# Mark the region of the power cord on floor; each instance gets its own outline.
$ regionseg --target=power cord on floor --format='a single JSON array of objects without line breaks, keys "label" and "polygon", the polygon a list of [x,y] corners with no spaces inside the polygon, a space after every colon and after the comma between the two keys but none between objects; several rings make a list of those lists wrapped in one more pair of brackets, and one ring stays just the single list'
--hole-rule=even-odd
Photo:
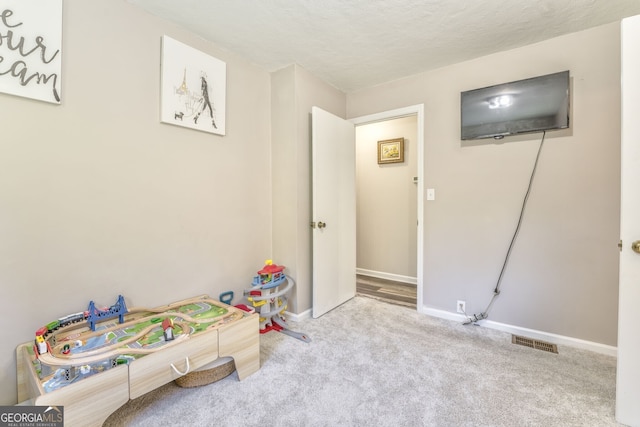
[{"label": "power cord on floor", "polygon": [[516,228],[511,240],[509,247],[504,260],[503,265],[494,290],[493,295],[486,309],[479,314],[468,316],[464,313],[467,318],[463,323],[465,325],[478,323],[476,322],[486,319],[495,300],[500,293],[500,287],[504,273],[506,269],[515,241],[520,229],[528,199],[530,194],[540,155],[545,139],[546,131],[543,131],[543,133],[535,160],[532,172],[530,178],[527,190],[525,194],[520,213]]}]

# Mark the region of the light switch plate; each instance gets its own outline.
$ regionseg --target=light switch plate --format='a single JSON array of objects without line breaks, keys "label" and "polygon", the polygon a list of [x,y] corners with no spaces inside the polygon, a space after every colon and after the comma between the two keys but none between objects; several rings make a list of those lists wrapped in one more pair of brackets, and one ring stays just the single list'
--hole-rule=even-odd
[{"label": "light switch plate", "polygon": [[435,200],[435,189],[432,188],[429,188],[426,190],[427,200]]}]

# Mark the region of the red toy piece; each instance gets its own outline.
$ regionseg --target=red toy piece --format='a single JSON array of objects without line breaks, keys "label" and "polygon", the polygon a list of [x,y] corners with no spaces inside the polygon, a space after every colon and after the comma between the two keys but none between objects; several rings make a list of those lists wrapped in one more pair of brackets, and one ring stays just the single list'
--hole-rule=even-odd
[{"label": "red toy piece", "polygon": [[173,320],[168,317],[163,320],[162,325],[162,329],[163,327],[165,341],[169,341],[174,339],[173,326],[174,328]]}]

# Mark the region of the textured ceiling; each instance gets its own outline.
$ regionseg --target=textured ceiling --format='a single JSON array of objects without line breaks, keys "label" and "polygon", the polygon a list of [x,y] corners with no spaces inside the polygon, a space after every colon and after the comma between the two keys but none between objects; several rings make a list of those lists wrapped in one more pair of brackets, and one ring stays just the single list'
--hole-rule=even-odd
[{"label": "textured ceiling", "polygon": [[412,75],[421,72],[612,22],[640,13],[640,0],[125,0],[153,14],[165,18],[269,71],[273,71],[295,63],[336,87],[347,92]]}]

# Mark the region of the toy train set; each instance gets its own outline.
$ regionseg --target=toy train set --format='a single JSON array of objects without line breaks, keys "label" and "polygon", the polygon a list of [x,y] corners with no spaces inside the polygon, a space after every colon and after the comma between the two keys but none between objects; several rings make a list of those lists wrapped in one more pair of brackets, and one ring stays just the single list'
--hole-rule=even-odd
[{"label": "toy train set", "polygon": [[133,361],[147,354],[182,343],[190,336],[248,316],[255,312],[259,314],[258,322],[260,334],[272,331],[277,331],[306,342],[312,341],[306,334],[290,330],[283,316],[288,305],[287,295],[294,285],[294,280],[284,273],[285,267],[274,264],[270,259],[253,279],[250,289],[244,291],[251,306],[231,306],[221,305],[207,297],[191,299],[157,309],[135,308],[128,310],[122,295],[110,307],[98,308],[92,300],[86,310],[63,316],[46,324],[37,330],[30,349],[33,364],[43,390],[47,393],[93,375]]},{"label": "toy train set", "polygon": [[[52,333],[67,326],[85,321],[89,322],[89,325],[92,331],[95,331],[95,324],[97,320],[104,320],[118,316],[121,324],[124,322],[124,316],[127,312],[126,304],[122,295],[119,295],[117,302],[111,306],[101,309],[96,308],[95,303],[90,301],[88,310],[64,316],[56,320],[52,321],[40,328],[35,333],[35,344],[38,354],[46,353],[50,351],[49,344],[47,340]],[[55,336],[52,336],[53,342],[55,345]]]},{"label": "toy train set", "polygon": [[116,303],[109,307],[99,308],[91,301],[87,310],[60,317],[38,329],[28,351],[42,390],[47,393],[123,364],[127,365],[149,354],[184,343],[192,337],[246,317],[244,311],[218,303],[207,296],[192,298],[154,309],[142,308],[127,309],[124,299],[120,294]]},{"label": "toy train set", "polygon": [[[220,302],[206,295],[201,295],[150,308],[144,307],[131,307],[127,310],[120,297],[120,303],[93,311],[94,318],[98,318],[95,331],[89,325],[92,315],[91,309],[58,318],[40,328],[37,332],[36,344],[33,339],[17,347],[18,401],[39,406],[64,405],[65,425],[102,426],[108,416],[128,401],[139,397],[167,383],[193,374],[197,377],[218,359],[231,358],[240,381],[260,368],[260,351],[258,316]],[[122,313],[124,322],[117,321]],[[38,341],[46,344],[38,346]]]}]

